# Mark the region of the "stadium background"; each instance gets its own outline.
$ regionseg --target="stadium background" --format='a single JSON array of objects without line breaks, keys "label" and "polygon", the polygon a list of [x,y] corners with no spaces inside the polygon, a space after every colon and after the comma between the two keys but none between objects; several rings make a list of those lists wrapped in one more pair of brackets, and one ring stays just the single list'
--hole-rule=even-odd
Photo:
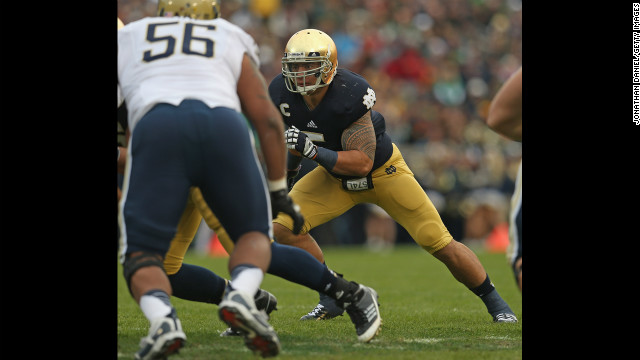
[{"label": "stadium background", "polygon": [[[454,238],[473,247],[482,247],[490,251],[504,252],[509,203],[522,150],[521,143],[508,140],[493,132],[484,124],[490,101],[502,84],[522,63],[522,0],[222,0],[222,16],[245,30],[255,38],[260,47],[262,71],[268,82],[280,72],[280,58],[287,41],[294,32],[306,28],[318,28],[328,33],[334,40],[338,49],[339,66],[362,74],[376,90],[376,109],[385,116],[388,133],[401,150],[408,164],[433,201]],[[367,238],[374,230],[367,220],[376,213],[372,208],[360,204],[342,216],[311,231],[319,244],[370,244]],[[157,1],[118,0],[118,16],[125,24],[155,13]],[[394,223],[397,231],[392,235],[394,243],[413,243],[402,227]],[[304,160],[302,173],[308,172],[314,163]]]}]

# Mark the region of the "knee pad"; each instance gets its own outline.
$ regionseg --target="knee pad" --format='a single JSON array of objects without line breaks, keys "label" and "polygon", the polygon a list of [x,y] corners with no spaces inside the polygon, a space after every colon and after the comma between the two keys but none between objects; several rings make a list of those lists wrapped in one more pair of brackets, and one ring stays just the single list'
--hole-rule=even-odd
[{"label": "knee pad", "polygon": [[163,260],[162,256],[160,254],[148,252],[140,252],[133,256],[127,255],[127,256],[123,264],[123,273],[128,287],[130,291],[130,280],[133,274],[139,269],[143,267],[152,266],[156,266],[160,268],[164,271]]},{"label": "knee pad", "polygon": [[446,228],[443,230],[439,224],[434,222],[434,223],[421,227],[414,239],[421,247],[429,253],[433,254],[446,246],[454,240]]}]

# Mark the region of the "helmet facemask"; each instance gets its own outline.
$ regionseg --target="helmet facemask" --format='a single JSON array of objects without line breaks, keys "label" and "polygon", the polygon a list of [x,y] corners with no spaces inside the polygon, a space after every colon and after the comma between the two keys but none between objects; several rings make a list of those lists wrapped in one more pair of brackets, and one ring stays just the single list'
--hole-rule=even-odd
[{"label": "helmet facemask", "polygon": [[[331,74],[332,64],[329,60],[316,57],[305,57],[297,58],[286,53],[282,60],[282,73],[285,79],[285,85],[289,91],[306,95],[310,94],[317,89],[329,85],[324,80]],[[299,66],[306,63],[316,63],[320,65],[309,70],[308,68]],[[308,76],[314,76],[315,81],[308,81]]]}]

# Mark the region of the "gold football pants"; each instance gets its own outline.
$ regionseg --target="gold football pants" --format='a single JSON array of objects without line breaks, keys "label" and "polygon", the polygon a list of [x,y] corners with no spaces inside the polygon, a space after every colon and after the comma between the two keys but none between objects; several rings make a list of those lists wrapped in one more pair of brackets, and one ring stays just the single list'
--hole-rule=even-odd
[{"label": "gold football pants", "polygon": [[172,240],[170,247],[164,259],[164,267],[167,274],[170,275],[177,273],[181,267],[186,253],[197,232],[202,219],[204,218],[206,223],[216,234],[221,244],[230,255],[234,248],[234,244],[222,226],[217,218],[206,204],[202,196],[200,189],[192,186],[186,206],[177,228],[176,234]]},{"label": "gold football pants", "polygon": [[[348,191],[343,188],[341,180],[334,178],[323,166],[318,166],[300,179],[294,186],[289,194],[293,201],[300,206],[305,222],[302,233],[306,233],[312,229],[337,217],[359,203],[371,203],[376,204],[385,210],[395,221],[406,229],[415,242],[431,254],[443,248],[453,240],[451,235],[443,223],[439,214],[405,162],[397,146],[393,143],[393,154],[387,162],[372,173],[373,189],[357,191]],[[290,217],[281,213],[274,221],[290,229],[294,227]]]}]

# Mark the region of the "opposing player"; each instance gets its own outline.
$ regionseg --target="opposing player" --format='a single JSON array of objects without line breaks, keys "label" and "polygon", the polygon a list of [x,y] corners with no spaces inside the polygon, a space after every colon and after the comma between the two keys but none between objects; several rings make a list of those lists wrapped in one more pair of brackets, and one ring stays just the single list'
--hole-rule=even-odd
[{"label": "opposing player", "polygon": [[[195,210],[195,204],[191,195],[176,230],[176,234],[164,259],[163,264],[172,288],[172,295],[182,299],[219,305],[221,301],[228,283],[227,279],[221,277],[209,269],[196,265],[183,263],[184,257],[196,233],[202,218],[199,212]],[[118,157],[117,163],[118,183],[118,202],[121,197],[121,191],[127,155],[127,145],[129,136],[128,125],[127,107],[121,92],[120,86],[118,85],[117,135]],[[257,310],[264,310],[268,317],[277,307],[277,297],[265,290],[259,288],[254,297]],[[225,336],[236,336],[241,334],[230,328],[221,333]],[[233,242],[225,236],[227,252],[231,253],[233,249]],[[198,188],[193,188],[191,192],[198,191],[198,201],[204,202]],[[118,18],[118,30],[124,27],[124,23]],[[215,225],[222,229],[216,217]]]},{"label": "opposing player", "polygon": [[[517,322],[516,317],[506,302],[502,299],[476,255],[462,243],[454,240],[444,225],[437,211],[405,162],[400,152],[385,131],[385,118],[372,108],[376,102],[375,92],[363,77],[346,69],[338,68],[337,51],[333,40],[324,32],[314,29],[305,29],[294,34],[287,43],[282,61],[282,72],[271,81],[269,91],[272,101],[280,110],[288,128],[285,133],[286,143],[289,149],[288,177],[296,176],[303,155],[320,165],[296,182],[289,194],[300,207],[306,223],[300,235],[293,232],[293,222],[285,216],[278,216],[274,221],[274,233],[278,242],[297,246],[310,252],[319,261],[324,262],[324,255],[308,231],[342,214],[358,203],[373,203],[381,207],[397,222],[404,227],[420,246],[446,265],[453,276],[481,299],[495,322]],[[343,313],[333,300],[321,294],[319,305],[301,319],[329,319]]]},{"label": "opposing player", "polygon": [[[228,281],[210,270],[200,266],[183,263],[184,257],[193,239],[201,221],[202,217],[195,209],[195,204],[191,195],[177,227],[177,231],[163,262],[164,268],[171,284],[173,295],[182,299],[219,305],[221,301]],[[127,107],[118,84],[117,94],[118,98],[117,127],[118,159],[117,163],[118,183],[118,202],[121,197],[122,177],[124,173],[127,155],[128,131],[128,124]],[[264,310],[267,315],[277,309],[277,297],[265,290],[259,288],[254,297],[257,310]],[[225,236],[225,242],[228,253],[233,251],[233,242]],[[229,327],[221,335],[241,335]],[[191,192],[198,191],[198,201],[204,202],[198,188],[193,188]],[[118,18],[118,30],[124,27],[124,23]],[[216,217],[214,225],[223,230]]]},{"label": "opposing player", "polygon": [[[186,339],[175,310],[170,304],[171,287],[162,263],[183,211],[191,187],[199,186],[206,202],[214,208],[225,207],[219,218],[236,243],[229,260],[232,287],[227,290],[219,308],[220,317],[231,326],[245,331],[247,346],[263,356],[277,356],[280,346],[277,334],[257,310],[253,298],[271,261],[271,207],[266,191],[268,185],[274,212],[284,211],[297,222],[302,218],[285,192],[284,151],[275,141],[282,139],[280,119],[264,96],[264,82],[256,68],[257,46],[251,37],[235,25],[218,18],[219,8],[213,1],[178,2],[158,1],[158,17],[145,18],[129,24],[118,32],[118,78],[128,109],[131,135],[119,215],[121,226],[121,253],[125,276],[132,294],[151,323],[149,336],[143,339],[137,358],[154,358],[166,356],[178,350]],[[260,138],[267,171],[267,182],[258,163],[248,127],[241,115],[242,109],[247,113]],[[245,208],[234,204],[252,204]]]},{"label": "opposing player", "polygon": [[[496,132],[514,141],[522,142],[522,67],[519,67],[507,80],[498,91],[491,102],[486,122],[489,127]],[[515,189],[511,199],[509,234],[510,243],[507,249],[507,258],[512,268],[517,285],[520,291],[522,291],[522,160],[520,162],[516,179]]]},{"label": "opposing player", "polygon": [[[304,220],[286,191],[285,154],[282,120],[277,110],[269,100],[264,79],[258,70],[257,45],[246,32],[219,17],[219,4],[215,1],[159,0],[157,17],[145,18],[127,25],[118,32],[118,80],[127,105],[130,131],[122,198],[119,204],[120,252],[125,278],[132,295],[150,322],[149,335],[142,339],[136,359],[163,358],[174,353],[184,345],[186,336],[169,298],[172,288],[164,270],[163,263],[192,188],[198,187],[207,206],[215,213],[235,245],[229,259],[231,281],[219,306],[219,317],[233,328],[242,332],[249,348],[264,357],[278,355],[280,342],[273,328],[256,308],[253,298],[267,269],[273,266],[271,214],[286,213],[299,230]],[[335,277],[310,255],[312,262],[300,262],[299,274],[334,299],[353,316],[359,341],[370,341],[379,330],[380,319],[373,289]],[[259,164],[250,131],[239,111],[245,112],[258,135],[267,171],[266,181]],[[303,255],[301,249],[286,247]]]}]

